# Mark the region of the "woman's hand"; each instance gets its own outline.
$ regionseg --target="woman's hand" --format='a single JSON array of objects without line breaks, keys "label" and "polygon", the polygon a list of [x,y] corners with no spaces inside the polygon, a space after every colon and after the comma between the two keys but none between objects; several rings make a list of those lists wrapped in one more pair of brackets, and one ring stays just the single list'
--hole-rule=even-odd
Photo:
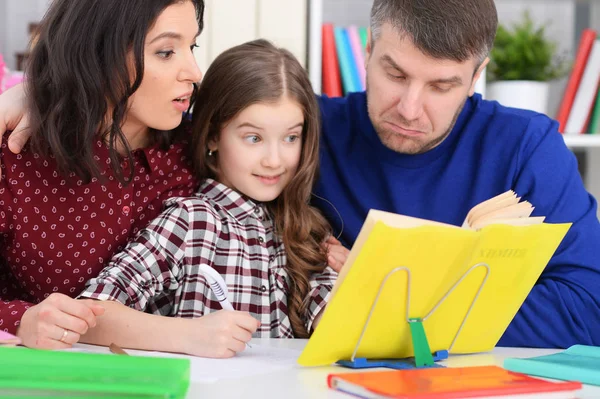
[{"label": "woman's hand", "polygon": [[[244,351],[253,334],[260,327],[260,322],[246,312],[238,311],[221,310],[217,312],[208,314],[199,318],[187,320],[189,328],[183,334],[185,338],[184,352],[196,356],[215,358],[228,358],[232,357],[237,353]],[[173,334],[179,335],[181,331],[173,331]]]},{"label": "woman's hand", "polygon": [[43,301],[27,310],[23,316],[17,334],[22,341],[23,345],[33,348],[48,349],[63,349],[71,347],[75,343],[79,341],[81,335],[85,334],[89,328],[93,328],[96,324],[96,317],[104,314],[104,308],[97,302],[93,300],[78,300],[62,294],[54,293]]},{"label": "woman's hand", "polygon": [[29,138],[31,134],[29,130],[29,118],[26,107],[26,96],[24,84],[20,84],[11,88],[0,95],[0,140],[6,131],[12,131],[8,140],[9,149],[14,153],[19,153]]},{"label": "woman's hand", "polygon": [[346,261],[350,251],[346,248],[334,237],[330,236],[323,244],[327,252],[328,265],[337,272],[339,273]]}]

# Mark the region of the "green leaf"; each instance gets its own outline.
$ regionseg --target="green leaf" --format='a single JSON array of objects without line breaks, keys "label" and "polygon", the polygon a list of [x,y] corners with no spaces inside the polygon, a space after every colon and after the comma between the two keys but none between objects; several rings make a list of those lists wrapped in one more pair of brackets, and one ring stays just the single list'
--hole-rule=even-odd
[{"label": "green leaf", "polygon": [[562,77],[567,73],[570,66],[565,59],[557,54],[557,45],[546,37],[546,25],[536,27],[527,11],[526,11],[521,21],[512,25],[511,30],[499,23],[493,47],[490,53],[490,62],[487,69],[487,77],[489,81],[504,80],[523,80],[546,81]]}]

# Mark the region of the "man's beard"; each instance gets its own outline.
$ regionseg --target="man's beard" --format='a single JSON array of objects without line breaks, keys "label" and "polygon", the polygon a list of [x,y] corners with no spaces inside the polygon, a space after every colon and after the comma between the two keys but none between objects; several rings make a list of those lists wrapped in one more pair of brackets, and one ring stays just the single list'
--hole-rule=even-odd
[{"label": "man's beard", "polygon": [[[457,120],[465,105],[467,98],[460,104],[445,132],[441,135],[431,140],[431,141],[420,144],[416,141],[406,137],[402,142],[402,144],[408,143],[415,145],[411,147],[403,144],[401,149],[395,147],[392,140],[387,139],[398,135],[398,134],[374,123],[373,115],[369,112],[369,115],[371,122],[379,137],[381,142],[388,148],[396,152],[409,155],[415,155],[424,153],[436,147],[448,137],[455,125]],[[410,123],[406,122],[403,126],[410,126]],[[367,95],[367,103],[368,101],[368,93]]]}]

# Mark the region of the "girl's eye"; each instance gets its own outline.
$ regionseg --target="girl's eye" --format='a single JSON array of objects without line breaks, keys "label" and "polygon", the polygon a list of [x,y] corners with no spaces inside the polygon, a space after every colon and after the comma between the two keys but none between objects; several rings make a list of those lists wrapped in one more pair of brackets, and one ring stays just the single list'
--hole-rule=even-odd
[{"label": "girl's eye", "polygon": [[296,134],[294,134],[286,137],[286,141],[290,143],[293,143],[299,140],[297,139],[300,139],[300,136]]},{"label": "girl's eye", "polygon": [[196,44],[194,44],[190,46],[190,49],[193,53],[194,49],[199,48],[200,47]]},{"label": "girl's eye", "polygon": [[176,53],[172,50],[168,50],[164,51],[160,51],[156,53],[158,56],[164,59],[170,59],[173,54],[175,54]]},{"label": "girl's eye", "polygon": [[260,141],[260,137],[256,135],[251,135],[247,136],[243,139],[250,143],[254,144],[259,142]]}]

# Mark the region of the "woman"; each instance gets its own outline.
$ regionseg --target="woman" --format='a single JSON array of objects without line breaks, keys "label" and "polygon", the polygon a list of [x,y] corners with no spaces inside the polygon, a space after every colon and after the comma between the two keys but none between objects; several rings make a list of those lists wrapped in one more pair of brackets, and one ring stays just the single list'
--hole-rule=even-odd
[{"label": "woman", "polygon": [[103,313],[103,308],[92,301],[80,301],[70,298],[80,293],[88,279],[97,275],[109,258],[123,247],[131,237],[159,214],[163,201],[170,197],[192,194],[198,186],[183,155],[185,130],[180,126],[183,113],[189,106],[195,83],[202,79],[192,51],[202,26],[204,0],[54,0],[41,25],[39,39],[29,60],[27,92],[31,141],[19,154],[12,154],[3,138],[0,156],[3,177],[0,183],[0,227],[3,242],[0,251],[0,329],[17,334],[26,346],[45,348],[66,348],[97,323],[95,317]]}]

